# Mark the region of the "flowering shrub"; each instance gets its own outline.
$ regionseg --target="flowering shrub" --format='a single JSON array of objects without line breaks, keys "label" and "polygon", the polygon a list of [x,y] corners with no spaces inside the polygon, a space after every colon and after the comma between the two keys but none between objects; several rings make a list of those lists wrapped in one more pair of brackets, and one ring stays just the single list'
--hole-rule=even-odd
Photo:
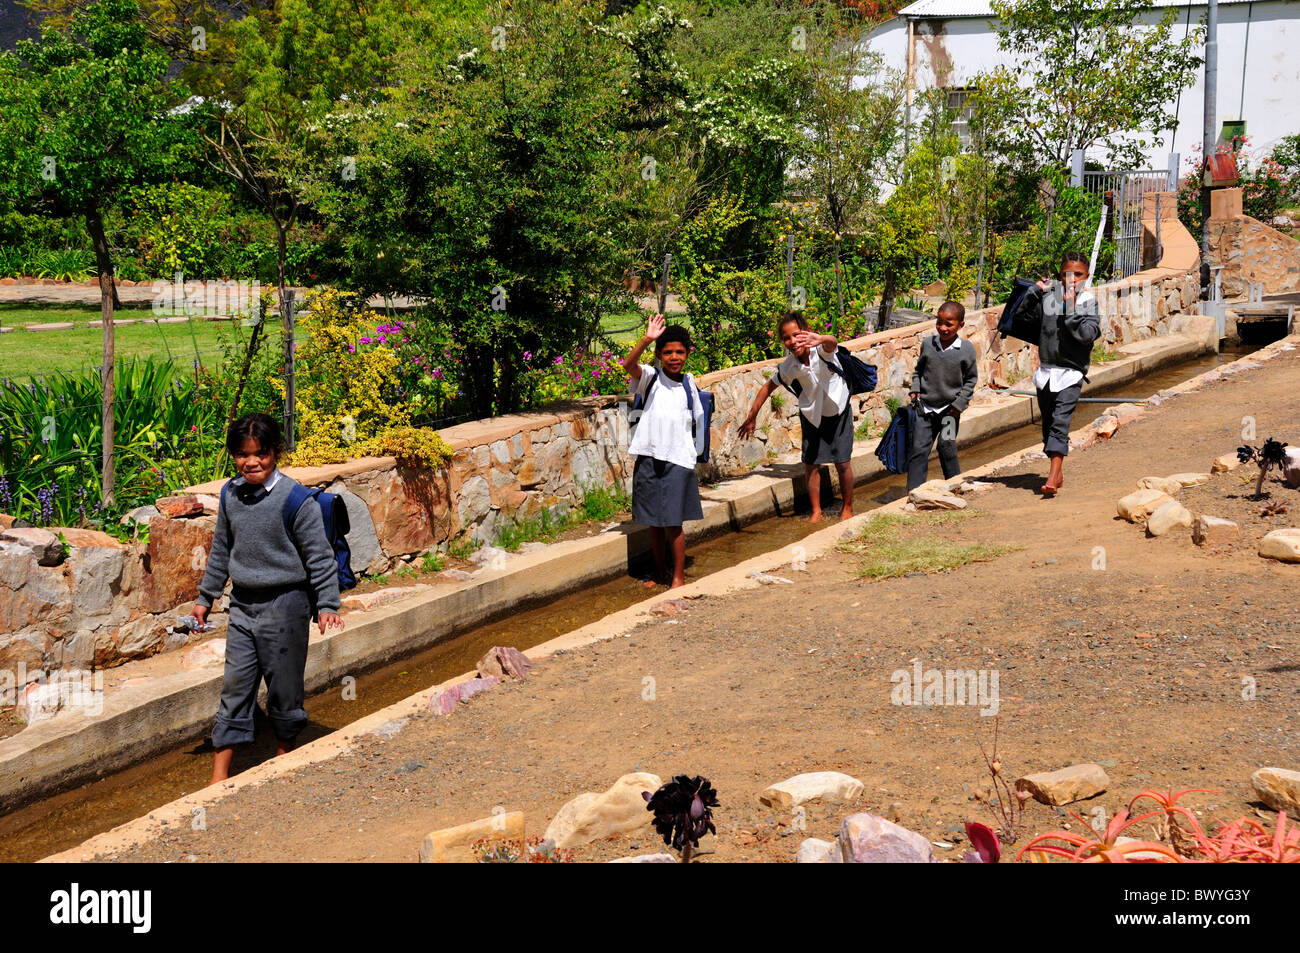
[{"label": "flowering shrub", "polygon": [[[1233,138],[1231,148],[1240,178],[1244,214],[1267,223],[1290,201],[1294,201],[1300,182],[1300,172],[1290,170],[1278,156],[1287,161],[1290,155],[1286,141],[1272,154],[1255,161],[1248,152],[1249,136]],[[1185,164],[1189,168],[1179,181],[1178,202],[1180,219],[1193,234],[1199,235],[1202,228],[1200,197],[1202,162],[1200,144],[1193,144]]]},{"label": "flowering shrub", "polygon": [[709,370],[777,357],[783,352],[775,334],[776,320],[788,309],[783,276],[775,269],[739,271],[703,265],[696,274],[682,283],[682,295],[689,315],[692,343]]},{"label": "flowering shrub", "polygon": [[307,339],[297,346],[296,403],[299,441],[290,462],[300,465],[316,465],[369,455],[398,455],[409,464],[438,467],[450,460],[452,451],[435,431],[413,428],[414,401],[406,380],[413,374],[424,378],[423,363],[410,370],[411,362],[399,349],[410,341],[401,323],[386,323],[355,299],[333,290],[312,297],[309,314],[299,324]]},{"label": "flowering shrub", "polygon": [[578,347],[566,355],[557,355],[548,362],[529,352],[524,352],[524,360],[529,372],[528,376],[534,389],[534,404],[541,405],[562,400],[606,394],[622,394],[627,388],[627,376],[621,365],[621,357],[609,349],[597,352]]}]

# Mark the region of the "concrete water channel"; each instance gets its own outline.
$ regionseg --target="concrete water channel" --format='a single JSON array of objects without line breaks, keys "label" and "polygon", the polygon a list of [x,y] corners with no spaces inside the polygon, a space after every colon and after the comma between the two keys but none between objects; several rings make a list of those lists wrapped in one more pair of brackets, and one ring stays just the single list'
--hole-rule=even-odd
[{"label": "concrete water channel", "polygon": [[[430,647],[356,675],[354,700],[345,699],[337,684],[311,695],[306,705],[312,721],[299,740],[308,743],[421,690],[472,669],[479,658],[494,644],[530,648],[645,599],[649,594],[624,565],[615,578],[523,604]],[[0,861],[32,861],[75,845],[204,785],[211,770],[211,748],[206,739],[192,740],[148,760],[70,790],[46,796],[0,818]],[[688,547],[688,577],[695,580],[760,554],[791,545],[823,525],[809,524],[797,511],[764,519]],[[1240,347],[1197,358],[1092,390],[1089,396],[1149,396],[1254,350]],[[962,466],[968,470],[1035,444],[1041,437],[1036,423],[1017,427],[961,448]],[[886,474],[859,485],[854,494],[855,510],[860,513],[903,496],[905,477]],[[258,743],[239,753],[234,766],[237,772],[263,761],[272,755],[269,726],[259,722]],[[1075,419],[1079,427],[1101,411],[1105,404],[1084,404]],[[932,476],[937,475],[937,463],[931,463]]]}]

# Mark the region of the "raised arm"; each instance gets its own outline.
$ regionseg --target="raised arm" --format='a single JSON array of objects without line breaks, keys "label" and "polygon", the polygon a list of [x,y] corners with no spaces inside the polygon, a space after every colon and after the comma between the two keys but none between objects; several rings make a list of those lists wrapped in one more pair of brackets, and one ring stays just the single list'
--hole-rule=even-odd
[{"label": "raised arm", "polygon": [[639,381],[642,374],[642,369],[640,358],[645,349],[663,334],[666,324],[663,314],[654,314],[649,320],[646,334],[634,345],[621,364],[633,383]]}]

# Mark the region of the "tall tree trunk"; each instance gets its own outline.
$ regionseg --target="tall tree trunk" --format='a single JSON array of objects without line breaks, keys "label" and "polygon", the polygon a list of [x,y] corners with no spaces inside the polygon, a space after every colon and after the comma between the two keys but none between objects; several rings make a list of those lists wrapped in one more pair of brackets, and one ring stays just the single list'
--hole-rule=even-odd
[{"label": "tall tree trunk", "polygon": [[283,425],[286,449],[292,450],[296,444],[296,389],[295,384],[293,306],[289,296],[286,280],[287,234],[291,223],[275,215],[277,246],[277,283],[283,332],[283,372],[285,384],[285,400],[283,414]]},{"label": "tall tree trunk", "polygon": [[101,417],[102,439],[101,507],[106,510],[113,505],[115,484],[114,457],[115,430],[114,423],[114,305],[113,270],[110,251],[104,229],[101,211],[97,209],[86,214],[87,227],[91,237],[98,270],[101,295],[102,341],[102,363],[101,367],[102,399]]},{"label": "tall tree trunk", "polygon": [[887,322],[894,306],[897,287],[897,277],[892,269],[886,268],[885,273],[885,283],[879,308],[877,320],[877,331],[885,330]]},{"label": "tall tree trunk", "polygon": [[[264,321],[260,319],[253,327],[243,360],[235,393],[228,413],[227,428],[235,421],[242,396],[250,371],[251,363],[256,351],[260,334]],[[234,320],[239,320],[238,316],[234,316]]]}]

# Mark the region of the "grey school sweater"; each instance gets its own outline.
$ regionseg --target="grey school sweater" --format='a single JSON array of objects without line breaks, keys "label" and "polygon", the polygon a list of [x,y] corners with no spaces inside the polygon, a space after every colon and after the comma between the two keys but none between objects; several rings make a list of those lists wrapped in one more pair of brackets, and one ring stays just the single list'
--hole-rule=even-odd
[{"label": "grey school sweater", "polygon": [[286,533],[283,521],[284,506],[291,489],[297,483],[282,473],[269,494],[255,502],[246,501],[240,491],[246,488],[231,485],[222,495],[213,542],[204,577],[199,586],[198,604],[209,607],[220,597],[228,577],[235,586],[252,589],[267,589],[305,583],[315,592],[315,604],[319,611],[337,612],[340,605],[337,566],[332,548],[326,536],[320,507],[310,498],[299,508],[293,526],[293,539]]},{"label": "grey school sweater", "polygon": [[975,346],[965,339],[956,350],[942,350],[937,333],[923,340],[914,370],[911,390],[920,394],[920,402],[932,408],[944,408],[950,405],[958,412],[964,411],[972,398],[978,379]]}]

